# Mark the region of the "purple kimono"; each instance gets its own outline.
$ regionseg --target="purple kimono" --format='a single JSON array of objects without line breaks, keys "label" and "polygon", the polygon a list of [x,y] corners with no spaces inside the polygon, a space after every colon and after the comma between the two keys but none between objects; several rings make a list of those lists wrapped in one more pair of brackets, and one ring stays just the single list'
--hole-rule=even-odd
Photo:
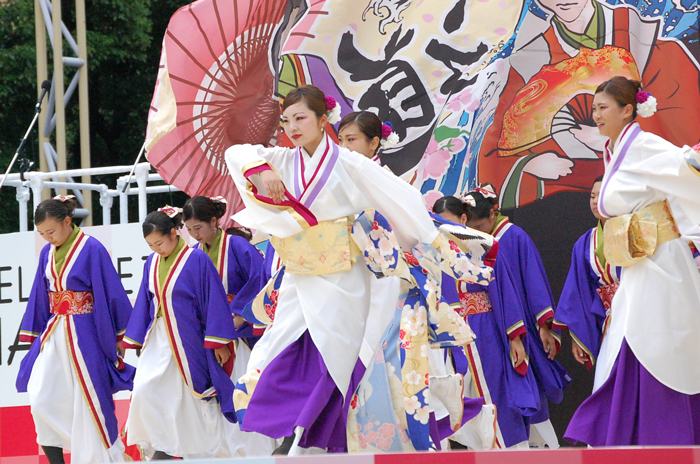
[{"label": "purple kimono", "polygon": [[503,256],[511,265],[512,282],[524,308],[525,324],[527,334],[524,341],[530,364],[540,389],[541,403],[539,412],[531,417],[531,423],[536,424],[550,419],[547,398],[555,403],[562,402],[563,392],[571,381],[570,374],[556,361],[548,359],[543,347],[538,329],[554,316],[552,295],[542,261],[535,244],[523,229],[511,223],[505,217],[496,227],[493,234],[499,241],[499,259]]},{"label": "purple kimono", "polygon": [[[145,264],[142,282],[124,340],[124,346],[128,348],[141,348],[155,322],[157,308],[161,307],[174,357],[184,382],[195,392],[205,399],[218,397],[223,415],[233,423],[236,419],[232,398],[234,385],[225,370],[218,364],[213,350],[227,345],[237,337],[235,328],[222,282],[210,258],[202,251],[184,246],[177,254],[162,289],[158,280],[159,256],[155,253],[150,255]],[[186,364],[181,361],[182,357],[186,357]],[[233,355],[227,365],[232,365]],[[215,392],[210,389],[213,385]]]},{"label": "purple kimono", "polygon": [[[221,246],[223,253],[219,253],[219,261],[214,264],[222,281],[230,304],[230,309],[233,314],[240,315],[247,304],[253,300],[264,286],[263,277],[264,273],[263,264],[263,258],[260,252],[244,238],[236,235],[229,235],[222,231]],[[262,333],[251,324],[247,322],[237,329],[238,337],[247,339],[251,348]],[[201,244],[197,243],[193,248],[202,250]]]},{"label": "purple kimono", "polygon": [[[21,364],[16,384],[18,392],[26,392],[33,367],[43,344],[49,338],[59,319],[64,317],[71,359],[76,360],[73,364],[99,433],[106,447],[110,447],[118,439],[118,427],[112,395],[120,391],[132,389],[135,369],[124,362],[118,354],[116,344],[123,335],[132,310],[129,300],[107,251],[99,241],[79,231],[77,237],[71,245],[60,272],[56,270],[54,258],[55,248],[49,243],[42,249],[36,274],[21,327],[20,340],[33,344]],[[67,309],[69,314],[59,314]]]},{"label": "purple kimono", "polygon": [[464,375],[471,374],[477,393],[489,403],[495,404],[498,411],[497,417],[500,433],[497,439],[499,447],[509,447],[528,440],[530,417],[540,409],[540,397],[536,380],[531,369],[515,371],[510,358],[510,340],[525,333],[522,306],[514,288],[508,265],[500,254],[500,249],[494,265],[494,279],[486,286],[458,282],[443,274],[442,295],[449,304],[461,304],[457,312],[464,317],[476,335],[476,341],[463,348],[452,349],[456,371]]},{"label": "purple kimono", "polygon": [[596,361],[608,322],[611,302],[619,283],[621,268],[608,265],[602,255],[596,252],[596,248],[602,249],[602,227],[599,226],[588,231],[578,239],[573,248],[570,269],[558,303],[553,328],[568,329],[573,339],[588,355],[587,368],[591,369]]}]

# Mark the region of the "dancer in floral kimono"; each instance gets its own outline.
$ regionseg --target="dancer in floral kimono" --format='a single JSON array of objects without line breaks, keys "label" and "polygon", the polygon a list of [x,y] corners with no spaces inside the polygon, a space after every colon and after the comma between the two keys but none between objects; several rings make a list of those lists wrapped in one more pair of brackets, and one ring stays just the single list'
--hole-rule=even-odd
[{"label": "dancer in floral kimono", "polygon": [[[299,448],[344,449],[348,402],[345,396],[354,389],[365,367],[358,361],[369,307],[369,271],[356,259],[363,257],[348,232],[350,224],[359,213],[370,208],[386,211],[387,217],[395,227],[398,244],[406,250],[421,244],[432,249],[440,245],[438,233],[426,211],[419,192],[365,157],[336,145],[325,132],[326,124],[339,122],[338,104],[312,85],[290,91],[283,104],[283,120],[285,131],[297,148],[293,149],[242,145],[229,148],[226,152],[227,165],[246,206],[234,219],[242,225],[262,231],[272,236],[272,242],[286,267],[280,286],[274,323],[265,333],[251,355],[249,373],[238,381],[235,395],[236,409],[242,419],[242,430],[259,432],[275,438],[296,435],[289,454],[298,454]],[[474,265],[464,273],[480,277],[486,272]]]},{"label": "dancer in floral kimono", "polygon": [[224,435],[223,420],[236,421],[232,403],[233,385],[230,375],[234,358],[229,347],[236,338],[236,332],[221,278],[206,253],[188,247],[177,231],[182,226],[180,212],[172,207],[164,207],[148,215],[142,225],[145,239],[154,252],[146,261],[141,285],[123,343],[123,348],[141,349],[127,423],[128,445],[140,445],[146,455],[155,459],[170,459],[174,456],[189,458],[203,458],[230,455]]},{"label": "dancer in floral kimono", "polygon": [[[494,279],[487,285],[465,283],[443,278],[443,295],[448,302],[457,305],[459,314],[465,318],[476,335],[476,341],[462,349],[452,349],[456,370],[464,374],[468,371],[472,380],[472,394],[484,398],[488,404],[495,404],[498,408],[498,421],[497,446],[501,448],[520,446],[528,448],[530,417],[540,409],[540,397],[536,381],[531,369],[527,369],[525,349],[521,338],[525,336],[524,311],[520,298],[512,281],[511,266],[500,252],[500,245],[496,241],[498,254],[494,262],[487,263],[494,268]],[[465,202],[453,196],[445,196],[436,201],[432,210],[440,216],[433,216],[437,224],[456,238],[472,236],[476,232],[465,226],[468,217]],[[463,441],[469,437],[461,433],[454,439],[473,448],[473,444]]]},{"label": "dancer in floral kimono", "polygon": [[124,363],[118,351],[131,311],[131,305],[108,253],[104,246],[72,223],[72,216],[77,204],[72,195],[55,197],[39,204],[34,216],[37,231],[48,243],[41,251],[37,270],[20,331],[20,340],[33,344],[21,364],[17,382],[18,392],[28,392],[38,441],[51,464],[64,463],[63,450],[70,450],[72,463],[121,462],[124,448],[118,436],[118,427],[112,395],[123,390],[132,390],[134,368]]},{"label": "dancer in floral kimono", "polygon": [[571,380],[570,376],[554,358],[560,347],[560,337],[558,333],[550,330],[553,319],[553,299],[545,271],[538,251],[534,243],[524,230],[513,224],[497,210],[498,198],[490,184],[469,192],[465,197],[469,217],[467,226],[492,234],[499,242],[499,256],[504,257],[511,266],[512,281],[524,309],[524,327],[529,335],[524,338],[528,357],[525,362],[532,368],[540,390],[540,409],[531,419],[531,443],[536,446],[558,447],[558,440],[549,419],[548,399],[558,404],[563,398],[563,392]]},{"label": "dancer in floral kimono", "polygon": [[[214,264],[226,291],[237,332],[238,338],[230,347],[235,358],[231,376],[233,382],[246,373],[251,349],[258,340],[264,329],[256,328],[241,316],[242,310],[259,292],[264,285],[261,278],[264,273],[262,254],[247,239],[240,235],[230,235],[218,227],[218,221],[225,215],[227,203],[223,197],[212,197],[197,196],[188,200],[183,207],[183,218],[189,234],[199,242],[193,247],[206,252]],[[239,423],[225,423],[227,440],[232,456],[270,456],[277,445],[273,439],[254,433],[240,432]]]},{"label": "dancer in floral kimono", "polygon": [[621,267],[611,265],[605,260],[603,227],[606,221],[600,214],[597,207],[603,176],[594,182],[591,192],[590,204],[593,214],[599,221],[597,227],[591,229],[578,239],[573,248],[570,269],[557,306],[556,317],[552,324],[553,329],[567,329],[572,337],[572,353],[577,362],[586,365],[589,370],[594,367],[598,358],[602,341],[605,336],[610,319],[611,303],[619,285]]},{"label": "dancer in floral kimono", "polygon": [[647,117],[653,115],[656,108],[655,98],[642,90],[639,82],[617,76],[597,87],[593,103],[593,116],[601,134],[609,138],[604,155],[606,169],[597,206],[601,214],[608,219],[605,225],[605,258],[609,264],[623,266],[620,284],[611,305],[611,318],[597,361],[596,376],[600,376],[599,388],[581,405],[573,417],[565,434],[567,439],[595,446],[662,445],[700,445],[700,277],[687,242],[700,240],[700,152],[689,147],[679,148],[657,136],[643,131],[635,121],[636,116]]}]

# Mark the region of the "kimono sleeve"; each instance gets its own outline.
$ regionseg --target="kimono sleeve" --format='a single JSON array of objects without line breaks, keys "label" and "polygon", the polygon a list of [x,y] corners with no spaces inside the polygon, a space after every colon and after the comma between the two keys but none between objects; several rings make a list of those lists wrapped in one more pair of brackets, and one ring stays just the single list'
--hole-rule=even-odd
[{"label": "kimono sleeve", "polygon": [[115,340],[109,340],[109,354],[113,351],[114,342],[123,339],[132,310],[132,306],[107,251],[98,240],[91,239],[92,244],[90,273],[92,290],[96,305],[108,309],[96,315],[96,325],[101,338],[112,330]]},{"label": "kimono sleeve", "polygon": [[229,242],[229,251],[232,261],[229,265],[229,292],[235,295],[231,303],[231,312],[240,316],[243,309],[249,302],[253,300],[264,286],[263,277],[265,273],[263,261],[263,257],[257,249],[242,237],[232,236]]},{"label": "kimono sleeve", "polygon": [[518,296],[513,282],[513,278],[510,272],[510,268],[505,257],[501,256],[496,259],[494,270],[494,280],[489,283],[488,288],[488,293],[495,313],[497,322],[502,333],[506,335],[510,340],[514,340],[515,338],[525,336],[527,331],[524,323],[525,317],[525,310]]},{"label": "kimono sleeve", "polygon": [[557,307],[555,320],[553,324],[554,328],[568,329],[573,339],[589,356],[590,360],[587,364],[588,369],[592,368],[596,361],[602,340],[602,329],[605,319],[606,312],[602,302],[596,291],[597,285],[591,275],[589,256],[590,232],[581,237],[576,243],[572,252],[571,265]]},{"label": "kimono sleeve", "polygon": [[123,338],[122,347],[126,349],[138,349],[142,347],[149,328],[155,316],[155,310],[153,302],[153,295],[149,287],[149,275],[154,255],[152,254],[144,265],[142,280],[133,310],[129,319],[125,335]]},{"label": "kimono sleeve", "polygon": [[20,342],[31,343],[41,335],[48,321],[51,317],[47,281],[45,274],[47,264],[50,245],[46,245],[41,252],[37,269],[25,312],[21,325],[19,337]]},{"label": "kimono sleeve", "polygon": [[413,248],[420,242],[428,244],[432,244],[439,235],[438,231],[428,213],[420,191],[370,160],[358,154],[350,153],[347,158],[343,157],[345,169],[351,174],[354,183],[358,190],[354,203],[358,210],[363,210],[372,208],[382,213],[392,226],[401,247],[406,250]]},{"label": "kimono sleeve", "polygon": [[189,259],[198,260],[200,272],[200,287],[197,296],[198,306],[202,316],[205,328],[205,335],[204,344],[205,348],[218,349],[227,345],[233,340],[238,339],[227,297],[220,277],[214,265],[205,253],[193,249],[193,256]]},{"label": "kimono sleeve", "polygon": [[553,299],[547,276],[540,255],[534,242],[524,231],[520,230],[516,237],[518,254],[509,256],[509,260],[516,260],[515,264],[520,271],[520,277],[523,285],[526,315],[533,317],[537,323],[538,327],[542,327],[549,320],[554,317],[553,304]]}]

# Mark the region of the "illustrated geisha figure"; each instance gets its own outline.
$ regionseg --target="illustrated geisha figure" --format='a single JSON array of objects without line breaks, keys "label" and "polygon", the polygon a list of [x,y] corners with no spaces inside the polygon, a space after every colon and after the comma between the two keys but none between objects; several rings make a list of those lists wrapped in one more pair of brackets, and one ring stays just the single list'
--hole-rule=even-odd
[{"label": "illustrated geisha figure", "polygon": [[676,145],[693,144],[698,141],[697,125],[700,121],[700,80],[698,56],[693,56],[680,41],[662,38],[661,20],[641,17],[637,10],[627,5],[611,6],[598,0],[574,0],[563,3],[553,0],[537,0],[552,16],[551,23],[545,31],[520,46],[516,41],[516,49],[509,58],[510,70],[498,102],[491,126],[487,130],[479,152],[478,182],[493,182],[501,195],[501,207],[506,209],[520,206],[560,191],[587,191],[595,178],[603,173],[601,158],[605,139],[600,136],[591,116],[591,106],[595,87],[616,74],[641,81],[646,89],[658,98],[660,107],[656,115],[640,122],[642,129],[663,136]]}]

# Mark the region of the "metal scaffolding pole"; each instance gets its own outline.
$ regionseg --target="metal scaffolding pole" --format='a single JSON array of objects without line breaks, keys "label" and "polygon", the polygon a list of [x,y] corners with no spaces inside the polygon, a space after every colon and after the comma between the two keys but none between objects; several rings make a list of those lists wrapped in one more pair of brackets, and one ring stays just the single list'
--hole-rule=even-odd
[{"label": "metal scaffolding pole", "polygon": [[[88,67],[87,54],[86,21],[85,4],[84,0],[75,0],[76,16],[76,30],[78,50],[78,57],[83,63],[79,71],[79,81],[78,85],[79,97],[80,148],[81,158],[81,169],[87,169],[91,167],[90,146],[88,93]],[[84,200],[84,206],[88,211],[92,212],[92,190],[86,190],[83,192]],[[82,183],[88,183],[92,182],[90,176],[82,176]],[[86,219],[85,224],[88,226],[92,225],[92,213]]]}]

